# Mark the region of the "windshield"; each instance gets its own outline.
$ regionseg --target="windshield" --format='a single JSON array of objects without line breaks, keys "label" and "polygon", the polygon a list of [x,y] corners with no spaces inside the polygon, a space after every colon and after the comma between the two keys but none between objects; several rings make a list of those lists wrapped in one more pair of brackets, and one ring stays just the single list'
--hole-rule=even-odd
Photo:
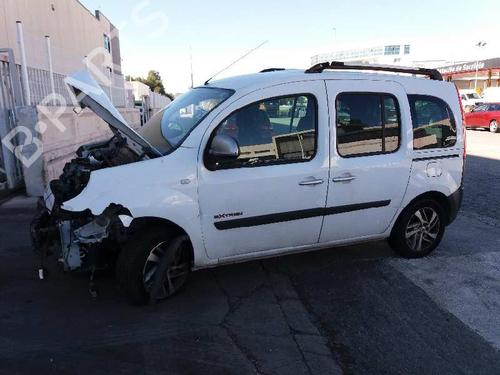
[{"label": "windshield", "polygon": [[162,154],[166,154],[180,145],[187,135],[213,110],[232,95],[234,91],[226,89],[203,87],[193,89],[182,95],[165,108],[153,116],[138,132],[143,137],[154,147],[159,150]]}]

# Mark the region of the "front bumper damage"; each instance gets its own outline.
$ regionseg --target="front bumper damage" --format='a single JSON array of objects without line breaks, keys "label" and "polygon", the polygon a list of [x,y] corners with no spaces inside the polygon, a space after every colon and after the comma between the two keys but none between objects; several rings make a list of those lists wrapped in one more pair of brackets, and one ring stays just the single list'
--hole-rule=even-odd
[{"label": "front bumper damage", "polygon": [[111,205],[102,214],[95,216],[88,210],[81,212],[69,212],[62,209],[57,205],[50,205],[46,199],[42,199],[39,203],[37,212],[31,224],[30,230],[33,247],[40,258],[40,265],[39,272],[40,278],[44,277],[45,262],[48,256],[56,254],[65,271],[89,271],[93,273],[95,270],[107,268],[112,265],[122,243],[126,240],[128,229],[123,224],[119,216],[128,214],[127,210],[117,205]]}]

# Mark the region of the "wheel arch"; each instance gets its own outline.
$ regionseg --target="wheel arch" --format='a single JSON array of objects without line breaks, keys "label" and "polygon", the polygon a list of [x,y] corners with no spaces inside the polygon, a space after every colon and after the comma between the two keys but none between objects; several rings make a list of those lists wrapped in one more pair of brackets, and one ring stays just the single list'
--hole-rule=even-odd
[{"label": "wheel arch", "polygon": [[451,221],[451,211],[452,209],[448,197],[444,193],[437,191],[428,191],[417,196],[407,203],[403,209],[399,213],[397,217],[391,230],[391,235],[396,227],[398,222],[407,209],[416,202],[425,199],[432,199],[442,207],[444,212],[446,216],[446,220],[447,224]]},{"label": "wheel arch", "polygon": [[148,216],[142,217],[134,218],[130,224],[128,229],[129,233],[133,233],[137,231],[143,230],[154,227],[159,229],[163,228],[166,230],[170,230],[179,235],[186,235],[190,243],[190,249],[191,265],[194,266],[195,257],[195,253],[194,249],[193,242],[189,234],[186,230],[176,223],[170,220],[159,217]]}]

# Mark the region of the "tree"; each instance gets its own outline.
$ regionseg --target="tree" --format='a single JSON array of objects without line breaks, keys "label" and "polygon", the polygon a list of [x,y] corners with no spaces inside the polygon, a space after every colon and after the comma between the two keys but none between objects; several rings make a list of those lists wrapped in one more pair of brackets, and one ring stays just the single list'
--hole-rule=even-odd
[{"label": "tree", "polygon": [[157,93],[167,96],[172,100],[174,99],[173,94],[166,93],[164,85],[161,76],[159,72],[154,70],[150,70],[146,78],[126,76],[126,80],[132,80],[141,82],[145,84],[149,87],[151,91]]},{"label": "tree", "polygon": [[150,72],[149,70],[147,77],[143,82],[144,83],[150,87],[151,91],[162,94],[162,95],[166,95],[165,89],[162,80],[160,73],[157,71],[151,70]]}]

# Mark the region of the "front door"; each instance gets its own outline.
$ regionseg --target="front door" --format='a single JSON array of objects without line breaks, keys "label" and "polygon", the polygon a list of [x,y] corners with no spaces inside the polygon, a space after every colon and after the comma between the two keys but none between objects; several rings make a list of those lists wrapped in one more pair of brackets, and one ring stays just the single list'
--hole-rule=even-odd
[{"label": "front door", "polygon": [[[200,151],[199,200],[204,241],[209,258],[222,258],[269,250],[277,250],[318,243],[328,186],[329,138],[326,92],[323,81],[284,84],[252,93],[234,102],[214,119],[204,137]],[[233,160],[216,160],[207,155],[207,150],[213,137],[220,134],[229,135],[238,141],[241,156]]]},{"label": "front door", "polygon": [[395,82],[387,81],[352,81],[332,80],[327,82],[330,113],[331,141],[331,174],[323,227],[320,242],[327,243],[376,236],[386,231],[400,206],[409,180],[411,164],[410,150],[412,126],[407,96],[403,87]]}]

